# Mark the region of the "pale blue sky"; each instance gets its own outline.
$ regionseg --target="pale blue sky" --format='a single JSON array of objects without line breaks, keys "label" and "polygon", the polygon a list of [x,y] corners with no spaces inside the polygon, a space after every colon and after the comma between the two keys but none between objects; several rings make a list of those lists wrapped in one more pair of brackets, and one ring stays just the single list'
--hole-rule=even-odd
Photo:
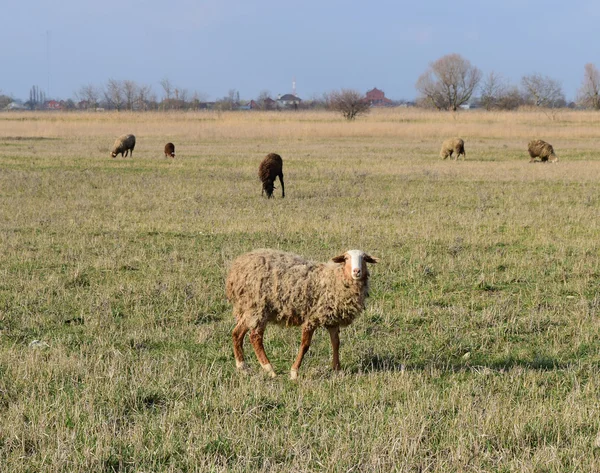
[{"label": "pale blue sky", "polygon": [[[382,88],[391,99],[411,99],[416,96],[415,83],[430,62],[448,53],[460,53],[485,73],[495,70],[517,85],[524,74],[540,73],[561,81],[567,99],[573,99],[581,82],[585,63],[591,62],[600,68],[600,0],[549,1],[529,0],[507,0],[499,2],[468,0],[412,2],[373,0],[367,2],[330,0],[298,0],[294,2],[270,0],[151,0],[90,2],[83,0],[61,0],[57,2],[34,0],[9,0],[0,9],[3,21],[0,30],[0,91],[27,100],[32,84],[47,90],[49,73],[50,98],[70,98],[84,84],[104,85],[109,78],[147,83],[160,98],[163,93],[158,81],[166,77],[177,87],[202,93],[213,100],[227,95],[229,89],[239,90],[241,98],[250,99],[267,89],[273,96],[291,92],[292,77],[296,76],[298,96],[307,98],[340,88],[353,88],[363,92],[373,87]],[[47,59],[47,30],[50,38],[50,65]]]}]

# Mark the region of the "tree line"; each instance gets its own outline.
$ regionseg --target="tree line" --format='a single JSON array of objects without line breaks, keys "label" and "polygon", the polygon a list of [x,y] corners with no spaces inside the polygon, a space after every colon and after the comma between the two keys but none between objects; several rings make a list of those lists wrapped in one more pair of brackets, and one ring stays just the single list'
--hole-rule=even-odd
[{"label": "tree line", "polygon": [[[457,54],[448,54],[431,63],[428,68],[418,79],[416,86],[419,96],[417,103],[424,107],[455,111],[461,106],[474,103],[488,110],[512,110],[524,105],[548,108],[558,108],[570,105],[589,109],[600,110],[600,73],[593,63],[585,64],[583,81],[577,92],[576,101],[568,105],[560,82],[548,76],[536,73],[523,76],[519,85],[512,84],[501,75],[493,71],[484,77],[479,69],[471,64],[468,60]],[[479,96],[475,97],[475,91],[479,91]]]},{"label": "tree line", "polygon": [[[592,62],[585,65],[583,78],[574,102],[567,103],[560,82],[548,76],[537,73],[524,75],[518,84],[512,83],[500,74],[493,71],[484,76],[480,70],[459,54],[448,54],[431,63],[425,72],[420,75],[415,85],[418,95],[414,105],[426,108],[455,111],[468,104],[490,110],[513,110],[526,105],[548,109],[570,106],[600,111],[600,72]],[[160,100],[150,85],[137,83],[131,80],[116,80],[111,78],[103,85],[86,84],[74,93],[77,104],[73,100],[61,101],[62,108],[125,110],[147,111],[152,110],[196,110],[207,107],[205,94],[178,87],[167,78],[162,79],[159,83],[163,93]],[[299,108],[321,108],[339,111],[348,121],[368,112],[370,108],[362,93],[352,89],[342,89],[327,93],[304,102]],[[239,91],[230,88],[227,95],[210,103],[210,108],[218,110],[234,110],[247,107],[250,101],[240,99]],[[30,98],[24,105],[33,110],[43,108],[46,98],[44,92],[37,85],[30,89]],[[270,92],[263,90],[252,102],[253,108],[267,110],[275,108]],[[5,107],[13,100],[9,97],[0,93],[0,109]]]},{"label": "tree line", "polygon": [[198,108],[205,99],[205,95],[195,91],[191,93],[186,89],[177,87],[167,78],[162,79],[159,83],[164,93],[163,98],[159,100],[157,94],[153,91],[151,85],[141,84],[131,80],[118,80],[110,78],[104,86],[89,84],[81,87],[75,94],[79,108],[98,110],[97,109],[140,111],[159,110],[176,110]]}]

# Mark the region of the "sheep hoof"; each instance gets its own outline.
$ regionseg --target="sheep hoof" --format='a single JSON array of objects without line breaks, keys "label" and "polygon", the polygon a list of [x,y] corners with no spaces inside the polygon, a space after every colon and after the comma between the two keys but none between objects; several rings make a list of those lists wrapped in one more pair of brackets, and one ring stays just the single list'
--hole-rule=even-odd
[{"label": "sheep hoof", "polygon": [[241,374],[248,375],[250,371],[250,369],[246,363],[244,362],[240,362],[236,361],[236,365],[237,371]]},{"label": "sheep hoof", "polygon": [[271,364],[269,363],[270,364],[263,365],[263,368],[268,374],[271,378],[275,378],[276,376],[276,374],[273,369]]},{"label": "sheep hoof", "polygon": [[296,380],[298,377],[298,371],[293,369],[290,372],[290,379],[292,380]]}]

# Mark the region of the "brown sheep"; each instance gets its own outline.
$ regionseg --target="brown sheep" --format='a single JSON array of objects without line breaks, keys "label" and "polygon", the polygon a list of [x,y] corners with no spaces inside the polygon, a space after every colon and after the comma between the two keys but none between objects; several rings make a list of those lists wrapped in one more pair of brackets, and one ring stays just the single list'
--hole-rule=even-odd
[{"label": "brown sheep", "polygon": [[113,149],[111,153],[111,157],[115,158],[119,153],[123,157],[127,157],[130,151],[132,158],[132,155],[136,142],[135,136],[131,134],[126,134],[128,135],[123,135],[118,138],[113,145]]},{"label": "brown sheep", "polygon": [[455,154],[454,160],[458,160],[458,159],[462,153],[464,161],[466,154],[464,146],[464,141],[460,138],[452,138],[444,141],[440,152],[440,156],[443,160],[450,156],[451,158],[454,152]]},{"label": "brown sheep", "polygon": [[289,374],[296,380],[303,357],[309,348],[314,331],[319,327],[325,327],[329,332],[333,350],[333,370],[341,369],[339,358],[339,329],[348,325],[363,311],[368,293],[369,272],[366,263],[378,263],[377,259],[359,250],[350,250],[326,263],[314,263],[294,254],[268,249],[259,249],[238,257],[232,264],[226,280],[226,296],[233,305],[233,313],[237,321],[232,337],[236,368],[245,370],[243,343],[246,333],[250,331],[250,339],[257,357],[264,370],[274,378],[275,373],[264,351],[263,336],[267,324],[273,323],[285,326],[302,326],[301,348]]},{"label": "brown sheep", "polygon": [[175,157],[175,147],[173,143],[170,142],[166,144],[164,148],[164,153],[166,157],[176,158]]},{"label": "brown sheep", "polygon": [[262,161],[259,166],[258,175],[262,183],[262,190],[261,195],[267,194],[267,198],[271,198],[273,195],[275,177],[279,177],[282,189],[282,198],[286,197],[285,196],[283,174],[282,170],[283,162],[281,156],[274,153],[269,153]]},{"label": "brown sheep", "polygon": [[528,145],[528,150],[530,157],[530,162],[536,162],[535,158],[539,157],[541,162],[558,162],[559,159],[557,155],[555,155],[554,150],[552,145],[542,140],[531,140]]}]

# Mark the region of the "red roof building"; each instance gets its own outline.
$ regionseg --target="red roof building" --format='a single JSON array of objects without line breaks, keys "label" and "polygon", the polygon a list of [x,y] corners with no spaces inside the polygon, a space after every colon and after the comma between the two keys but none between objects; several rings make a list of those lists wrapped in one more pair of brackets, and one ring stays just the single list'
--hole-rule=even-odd
[{"label": "red roof building", "polygon": [[378,107],[391,106],[393,101],[385,97],[385,93],[383,91],[376,88],[374,88],[366,93],[366,101],[369,102],[372,107]]},{"label": "red roof building", "polygon": [[45,104],[46,109],[51,110],[61,110],[62,108],[61,104],[58,101],[54,100],[49,100],[51,101],[47,101]]}]

